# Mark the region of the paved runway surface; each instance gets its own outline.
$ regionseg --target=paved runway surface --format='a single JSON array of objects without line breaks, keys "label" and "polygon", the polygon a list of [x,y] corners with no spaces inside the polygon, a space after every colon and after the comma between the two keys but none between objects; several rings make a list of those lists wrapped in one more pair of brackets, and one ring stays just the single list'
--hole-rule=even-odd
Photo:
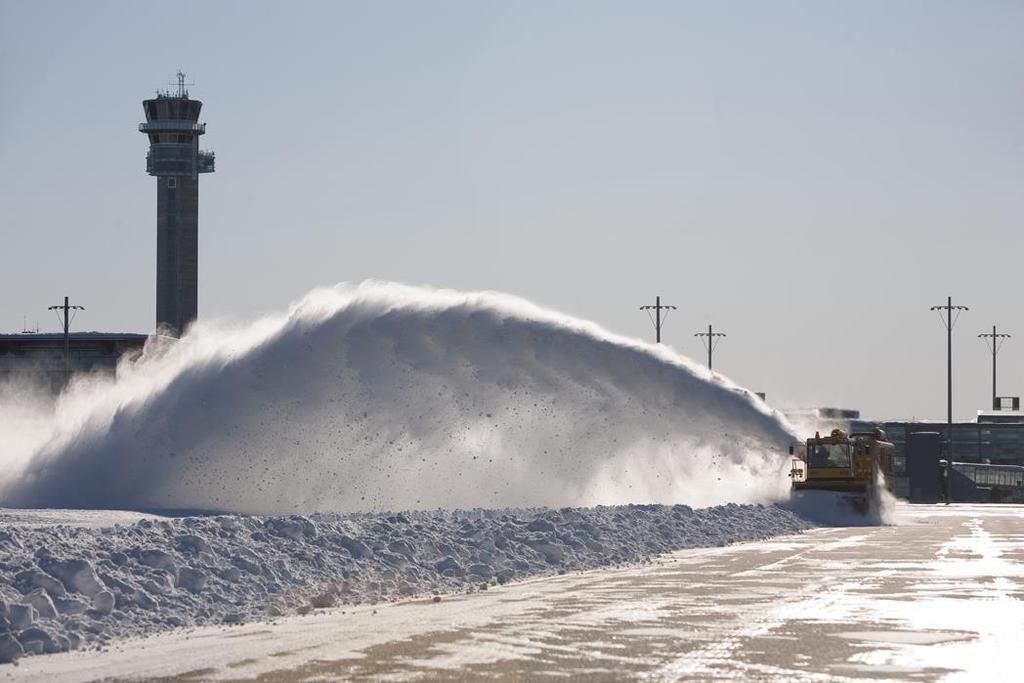
[{"label": "paved runway surface", "polygon": [[125,644],[104,653],[78,653],[26,659],[19,667],[0,668],[0,675],[27,680],[150,679],[157,676],[179,681],[220,679],[302,681],[346,679],[392,680],[568,677],[580,680],[697,680],[722,679],[795,681],[874,680],[1022,680],[1024,647],[1024,506],[899,506],[895,527],[819,529],[799,536],[722,548],[679,552],[645,566],[553,577],[441,600],[335,610],[269,624],[195,630]]}]

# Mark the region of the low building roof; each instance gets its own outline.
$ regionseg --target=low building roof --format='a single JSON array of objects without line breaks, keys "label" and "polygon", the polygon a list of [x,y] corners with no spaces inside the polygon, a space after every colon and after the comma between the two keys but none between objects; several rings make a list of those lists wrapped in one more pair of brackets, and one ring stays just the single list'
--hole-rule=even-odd
[{"label": "low building roof", "polygon": [[[139,333],[87,331],[89,332],[73,332],[69,334],[71,341],[81,340],[96,341],[144,341],[151,335]],[[0,334],[0,341],[32,342],[37,341],[63,341],[64,335],[59,333],[16,333]]]}]

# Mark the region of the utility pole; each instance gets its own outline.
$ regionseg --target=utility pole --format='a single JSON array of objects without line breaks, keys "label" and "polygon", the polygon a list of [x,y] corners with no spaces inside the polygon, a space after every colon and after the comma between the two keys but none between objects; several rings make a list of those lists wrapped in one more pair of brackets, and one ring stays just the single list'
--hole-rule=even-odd
[{"label": "utility pole", "polygon": [[991,333],[983,333],[978,335],[979,338],[984,338],[992,353],[992,409],[997,411],[997,356],[998,352],[1005,340],[1011,338],[1011,334],[997,333],[997,327],[993,325]]},{"label": "utility pole", "polygon": [[70,345],[69,326],[75,314],[73,311],[84,310],[83,306],[69,305],[69,297],[65,296],[63,305],[48,306],[48,310],[58,311],[58,320],[61,317],[59,311],[63,311],[63,324],[64,340],[65,362],[65,377],[66,383],[70,378],[71,369],[70,360]]},{"label": "utility pole", "polygon": [[[652,306],[650,305],[641,306],[640,310],[647,311],[652,320],[656,334],[656,343],[661,343],[661,329],[664,319],[667,319],[668,311],[672,310],[676,310],[676,306],[666,305],[662,305],[660,301],[660,296],[656,296],[656,304]],[[654,315],[651,316],[650,310],[654,310]],[[666,312],[663,320],[662,310]]]},{"label": "utility pole", "polygon": [[707,332],[697,333],[693,336],[700,337],[707,351],[708,357],[708,367],[710,371],[713,367],[712,363],[713,357],[713,352],[719,342],[722,338],[726,337],[726,333],[718,333],[714,332],[711,324],[709,324]]},{"label": "utility pole", "polygon": [[951,297],[947,297],[947,305],[932,306],[930,310],[939,312],[940,317],[947,332],[947,437],[949,452],[946,459],[951,463],[953,452],[952,411],[952,353],[951,332],[962,312],[969,310],[966,306],[953,306]]}]

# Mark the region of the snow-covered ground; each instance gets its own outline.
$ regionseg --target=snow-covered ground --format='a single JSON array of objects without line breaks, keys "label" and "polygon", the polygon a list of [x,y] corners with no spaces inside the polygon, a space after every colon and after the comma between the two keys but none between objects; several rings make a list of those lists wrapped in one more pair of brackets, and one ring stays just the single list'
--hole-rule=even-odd
[{"label": "snow-covered ground", "polygon": [[27,653],[40,654],[100,646],[117,639],[194,625],[247,622],[342,604],[374,603],[416,596],[480,590],[515,579],[647,560],[650,556],[683,548],[716,546],[798,532],[811,526],[793,513],[774,506],[728,505],[702,509],[659,505],[548,509],[517,509],[265,517],[231,515],[173,518],[117,513],[6,510],[0,520],[0,660],[9,661]]}]

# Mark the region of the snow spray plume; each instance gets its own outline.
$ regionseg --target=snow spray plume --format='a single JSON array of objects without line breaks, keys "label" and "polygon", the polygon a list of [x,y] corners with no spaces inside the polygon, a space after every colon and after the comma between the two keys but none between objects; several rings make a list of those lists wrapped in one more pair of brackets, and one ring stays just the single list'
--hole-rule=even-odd
[{"label": "snow spray plume", "polygon": [[148,346],[141,360],[122,366],[116,384],[73,388],[59,400],[43,445],[1,484],[0,505],[31,506],[219,510],[260,513],[522,506],[582,506],[636,502],[707,504],[773,500],[787,490],[785,449],[794,438],[784,420],[747,391],[664,348],[614,336],[592,324],[547,311],[520,299],[493,293],[464,293],[369,282],[312,291],[283,315],[236,327],[201,322],[180,342]]}]

